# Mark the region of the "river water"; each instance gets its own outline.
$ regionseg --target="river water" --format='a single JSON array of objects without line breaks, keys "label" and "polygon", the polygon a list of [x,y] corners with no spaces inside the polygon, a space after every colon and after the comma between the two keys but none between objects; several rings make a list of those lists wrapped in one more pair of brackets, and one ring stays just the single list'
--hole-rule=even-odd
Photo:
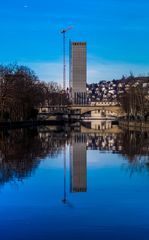
[{"label": "river water", "polygon": [[6,130],[0,132],[0,238],[5,240],[9,239],[13,240],[35,239],[39,240],[58,239],[112,239],[116,240],[131,239],[149,239],[149,132],[130,131],[121,129],[113,123],[103,121],[94,123],[86,122],[81,126],[77,125],[72,127],[42,127],[35,129],[28,129]]}]

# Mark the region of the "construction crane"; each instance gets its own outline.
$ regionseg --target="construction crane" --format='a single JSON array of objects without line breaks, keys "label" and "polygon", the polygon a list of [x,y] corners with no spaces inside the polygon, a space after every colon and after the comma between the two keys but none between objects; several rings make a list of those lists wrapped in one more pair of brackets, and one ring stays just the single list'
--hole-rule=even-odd
[{"label": "construction crane", "polygon": [[61,32],[62,35],[63,33],[63,89],[65,92],[66,88],[66,32],[72,29],[74,27],[72,26],[66,29],[63,29]]},{"label": "construction crane", "polygon": [[[74,27],[72,26],[66,29],[61,30],[61,34],[63,34],[63,90],[65,93],[66,87],[66,32],[72,29]],[[66,189],[66,143],[64,146],[64,197],[62,201],[65,204],[67,204]]]}]

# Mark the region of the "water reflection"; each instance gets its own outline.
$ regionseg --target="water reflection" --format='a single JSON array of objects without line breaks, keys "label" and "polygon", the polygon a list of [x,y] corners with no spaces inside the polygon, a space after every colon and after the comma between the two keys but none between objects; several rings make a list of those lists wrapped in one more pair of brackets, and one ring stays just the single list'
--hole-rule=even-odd
[{"label": "water reflection", "polygon": [[[44,160],[46,157],[51,158],[55,157],[59,154],[64,151],[66,145],[70,145],[70,190],[72,193],[79,192],[87,192],[87,150],[96,150],[102,152],[109,152],[119,154],[126,160],[127,165],[125,169],[130,170],[131,174],[136,171],[141,172],[145,170],[149,170],[149,132],[142,132],[123,130],[112,124],[106,124],[105,122],[104,126],[108,126],[108,131],[102,129],[102,131],[90,132],[88,127],[80,127],[76,133],[73,129],[66,127],[68,129],[44,127],[36,129],[22,129],[7,131],[0,131],[0,185],[10,181],[20,181],[27,177],[31,176],[32,174],[38,166],[41,160]],[[64,163],[64,169],[66,172],[66,160]],[[63,178],[66,178],[65,174]]]},{"label": "water reflection", "polygon": [[122,145],[122,138],[123,134],[114,134],[108,133],[110,134],[89,134],[88,137],[87,145],[87,149],[92,150],[99,150],[104,152],[105,151],[112,151],[114,153],[121,153],[122,151],[123,146]]},{"label": "water reflection", "polygon": [[[76,131],[70,126],[58,128],[54,127],[42,127],[35,129],[23,129],[8,131],[1,131],[0,136],[0,185],[6,187],[1,187],[0,192],[0,219],[1,239],[51,239],[124,239],[148,239],[149,227],[149,191],[148,170],[149,162],[148,158],[149,150],[149,133],[123,130],[112,124],[110,129],[101,130],[82,127],[78,125]],[[13,181],[17,182],[17,189],[10,184]],[[24,181],[21,184],[17,181]],[[130,173],[133,177],[129,177]]]},{"label": "water reflection", "polygon": [[123,133],[122,138],[122,145],[123,147],[122,154],[127,157],[129,161],[134,161],[138,159],[138,157],[144,156],[148,156],[149,154],[149,132],[143,131],[126,131],[126,129]]},{"label": "water reflection", "polygon": [[47,155],[52,157],[59,153],[62,149],[65,144],[65,138],[62,133],[56,137],[54,133],[50,132],[40,131],[39,133],[37,129],[19,129],[17,130],[13,130],[9,131],[5,130],[0,132],[0,184],[4,184],[5,182],[18,180],[19,181],[26,177],[31,176],[31,175],[37,167],[42,159],[44,159]]},{"label": "water reflection", "polygon": [[136,172],[141,173],[145,171],[149,171],[149,132],[127,131],[125,130],[122,136],[122,149],[121,153],[123,157],[127,160],[128,164],[126,165],[125,169],[129,171],[131,176]]},{"label": "water reflection", "polygon": [[112,121],[108,120],[107,121],[103,120],[98,121],[100,120],[93,120],[91,121],[84,121],[83,124],[85,126],[92,129],[97,130],[103,130],[110,129],[114,126],[112,126]]},{"label": "water reflection", "polygon": [[70,157],[71,175],[71,186],[70,188],[71,192],[86,192],[87,190],[87,154],[86,149],[87,141],[87,137],[86,135],[77,133],[78,134],[73,134],[71,140]]}]

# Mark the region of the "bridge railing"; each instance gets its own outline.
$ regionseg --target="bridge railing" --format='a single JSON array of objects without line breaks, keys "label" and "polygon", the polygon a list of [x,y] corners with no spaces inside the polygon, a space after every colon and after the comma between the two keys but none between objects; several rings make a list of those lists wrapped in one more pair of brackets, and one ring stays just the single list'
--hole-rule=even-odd
[{"label": "bridge railing", "polygon": [[119,105],[119,103],[115,101],[116,102],[92,102],[88,105],[95,106],[114,106]]},{"label": "bridge railing", "polygon": [[67,110],[68,106],[48,106],[50,107],[46,106],[48,107],[41,107],[38,109],[39,113],[46,113],[44,114],[51,112],[65,112]]}]

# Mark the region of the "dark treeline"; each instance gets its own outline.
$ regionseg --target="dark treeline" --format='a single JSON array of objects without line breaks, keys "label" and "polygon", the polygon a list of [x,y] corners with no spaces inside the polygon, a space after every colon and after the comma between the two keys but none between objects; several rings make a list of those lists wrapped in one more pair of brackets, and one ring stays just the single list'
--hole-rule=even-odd
[{"label": "dark treeline", "polygon": [[148,149],[149,141],[149,132],[132,131],[128,130],[124,130],[123,134],[122,135],[121,143],[122,145],[122,149],[121,153],[122,155],[127,157],[130,162],[136,161],[140,156],[148,156],[149,154],[149,147]]},{"label": "dark treeline", "polygon": [[144,171],[145,170],[149,172],[149,132],[132,131],[126,130],[125,130],[122,136],[122,140],[121,142],[122,146],[122,150],[121,152],[122,156],[126,159],[128,163],[127,165],[127,169],[130,173],[130,175],[131,175],[136,172],[138,172],[140,173]]},{"label": "dark treeline", "polygon": [[135,173],[142,173],[145,171],[149,172],[149,132],[141,132],[125,130],[122,133],[118,134],[107,134],[104,136],[100,136],[95,134],[88,137],[88,141],[87,149],[97,150],[102,151],[110,151],[114,154],[116,153],[121,155],[125,161],[123,165],[123,169],[128,172],[131,176]]},{"label": "dark treeline", "polygon": [[16,121],[34,119],[36,119],[38,112],[38,108],[42,106],[49,105],[55,105],[64,104],[68,103],[68,99],[66,94],[62,92],[60,88],[57,84],[52,82],[50,83],[41,82],[32,70],[24,66],[13,65],[5,66],[0,65],[0,121],[8,121],[6,120]]},{"label": "dark treeline", "polygon": [[9,130],[0,131],[0,186],[7,182],[12,182],[21,181],[25,178],[31,176],[38,166],[41,160],[44,160],[47,156],[50,158],[57,156],[62,150],[66,142],[66,138],[63,132],[58,138],[55,132],[45,132],[47,133],[39,132],[37,128],[33,129],[28,128],[24,129],[20,129],[8,131]]},{"label": "dark treeline", "polygon": [[144,83],[144,79],[139,80],[136,78],[132,76],[133,77],[129,77],[129,89],[122,94],[120,95],[118,99],[126,113],[127,118],[131,120],[147,120],[149,115],[149,79],[147,78],[146,78]]}]

